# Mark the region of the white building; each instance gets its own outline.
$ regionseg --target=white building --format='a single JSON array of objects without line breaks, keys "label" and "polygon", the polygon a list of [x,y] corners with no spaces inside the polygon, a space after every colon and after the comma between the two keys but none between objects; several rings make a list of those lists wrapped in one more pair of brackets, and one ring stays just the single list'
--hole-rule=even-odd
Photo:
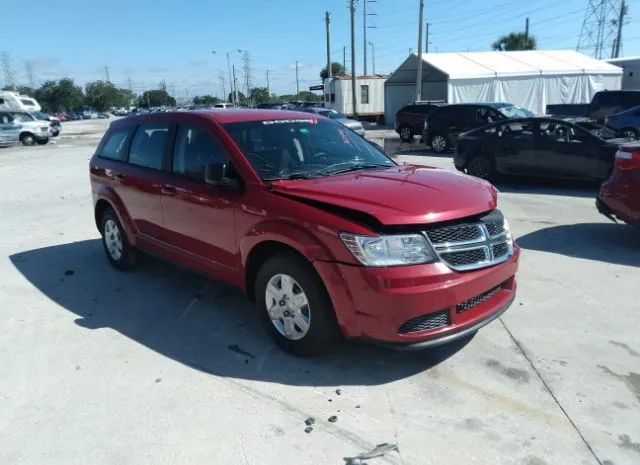
[{"label": "white building", "polygon": [[[556,50],[552,51],[535,50],[531,51],[498,52],[432,53],[422,55],[422,100],[443,100],[449,103],[496,102],[507,102],[524,107],[537,114],[544,114],[547,104],[574,103],[588,103],[596,92],[602,90],[617,90],[621,89],[622,69],[613,65],[570,50]],[[412,54],[389,76],[385,84],[385,121],[391,125],[395,114],[401,107],[414,101],[418,58],[417,54]]]},{"label": "white building", "polygon": [[[356,98],[357,112],[360,118],[374,120],[383,118],[384,112],[384,85],[386,78],[385,76],[373,75],[375,76],[360,76],[356,77]],[[324,80],[325,107],[334,109],[346,115],[353,115],[352,94],[352,84],[350,76],[335,76]]]},{"label": "white building", "polygon": [[619,58],[606,60],[607,62],[623,69],[622,88],[624,90],[640,90],[640,57],[626,57],[624,58]]}]

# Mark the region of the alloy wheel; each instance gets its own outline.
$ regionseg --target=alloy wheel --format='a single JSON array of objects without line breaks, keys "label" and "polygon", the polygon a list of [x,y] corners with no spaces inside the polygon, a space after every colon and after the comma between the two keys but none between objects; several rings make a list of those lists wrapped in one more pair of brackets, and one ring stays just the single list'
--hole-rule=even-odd
[{"label": "alloy wheel", "polygon": [[302,288],[297,281],[287,274],[276,274],[268,281],[265,292],[266,308],[272,323],[281,335],[290,340],[300,340],[307,334],[310,328],[311,318],[310,308],[307,296]]},{"label": "alloy wheel", "polygon": [[447,145],[446,139],[442,136],[441,135],[437,135],[432,138],[431,144],[431,148],[435,151],[440,152],[444,151]]},{"label": "alloy wheel", "polygon": [[117,224],[112,219],[108,219],[104,225],[104,239],[106,247],[109,253],[113,260],[118,261],[122,258],[123,250],[123,242],[120,230]]}]

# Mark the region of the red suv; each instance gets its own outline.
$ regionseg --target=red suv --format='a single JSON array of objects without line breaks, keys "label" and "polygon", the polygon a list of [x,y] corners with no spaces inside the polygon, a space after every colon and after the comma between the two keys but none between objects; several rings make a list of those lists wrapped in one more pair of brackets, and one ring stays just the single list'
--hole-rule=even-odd
[{"label": "red suv", "polygon": [[616,217],[629,224],[640,226],[640,145],[628,145],[620,148],[616,154],[614,168],[610,177],[601,187],[596,203],[598,209],[601,213],[610,218]]},{"label": "red suv", "polygon": [[513,242],[506,220],[496,207],[497,192],[489,183],[458,173],[426,167],[398,166],[374,145],[334,121],[309,113],[269,110],[226,110],[222,111],[159,113],[126,118],[112,123],[90,163],[96,223],[101,233],[107,258],[116,268],[129,269],[135,264],[137,251],[147,251],[242,289],[257,306],[261,320],[278,345],[294,354],[315,354],[327,349],[340,337],[373,339],[410,350],[440,344],[472,333],[501,314],[513,302],[519,249]]}]

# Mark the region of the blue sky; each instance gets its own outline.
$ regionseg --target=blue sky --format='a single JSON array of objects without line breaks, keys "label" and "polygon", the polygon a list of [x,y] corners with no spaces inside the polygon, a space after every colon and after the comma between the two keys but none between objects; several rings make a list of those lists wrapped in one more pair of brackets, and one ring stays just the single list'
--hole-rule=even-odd
[{"label": "blue sky", "polygon": [[[130,78],[134,92],[156,87],[163,78],[178,97],[206,94],[222,95],[218,74],[223,70],[228,90],[226,51],[239,48],[250,52],[255,85],[265,85],[265,71],[270,70],[271,92],[295,93],[295,61],[299,62],[300,89],[319,83],[319,71],[325,62],[324,11],[332,12],[332,58],[342,62],[342,48],[349,45],[349,12],[346,0],[182,0],[112,0],[108,1],[74,0],[45,1],[28,0],[30,13],[25,13],[24,0],[2,0],[2,15],[14,20],[3,21],[0,30],[0,50],[10,51],[18,83],[26,83],[24,61],[31,61],[37,82],[69,76],[80,83],[105,78],[104,66],[108,64],[111,81],[125,87]],[[431,24],[431,51],[465,51],[488,50],[494,39],[501,34],[524,29],[525,17],[530,17],[532,34],[537,37],[539,49],[575,49],[588,0],[426,0],[425,17]],[[368,3],[369,19],[368,39],[376,44],[376,72],[390,72],[407,57],[410,48],[416,49],[418,0],[379,0]],[[623,55],[640,55],[640,34],[637,27],[640,19],[640,5],[632,0],[623,38]],[[362,0],[358,0],[356,47],[356,69],[362,73]],[[234,54],[233,59],[241,75],[240,54]],[[350,55],[347,49],[347,68],[350,69]]]}]

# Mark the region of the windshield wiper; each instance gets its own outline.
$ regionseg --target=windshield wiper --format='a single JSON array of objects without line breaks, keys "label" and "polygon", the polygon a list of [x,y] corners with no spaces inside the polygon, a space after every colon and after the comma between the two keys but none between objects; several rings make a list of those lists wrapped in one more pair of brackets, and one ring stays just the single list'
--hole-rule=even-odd
[{"label": "windshield wiper", "polygon": [[385,168],[390,168],[394,165],[381,164],[379,163],[359,163],[336,171],[332,171],[327,174],[334,175],[354,171],[370,169]]}]

